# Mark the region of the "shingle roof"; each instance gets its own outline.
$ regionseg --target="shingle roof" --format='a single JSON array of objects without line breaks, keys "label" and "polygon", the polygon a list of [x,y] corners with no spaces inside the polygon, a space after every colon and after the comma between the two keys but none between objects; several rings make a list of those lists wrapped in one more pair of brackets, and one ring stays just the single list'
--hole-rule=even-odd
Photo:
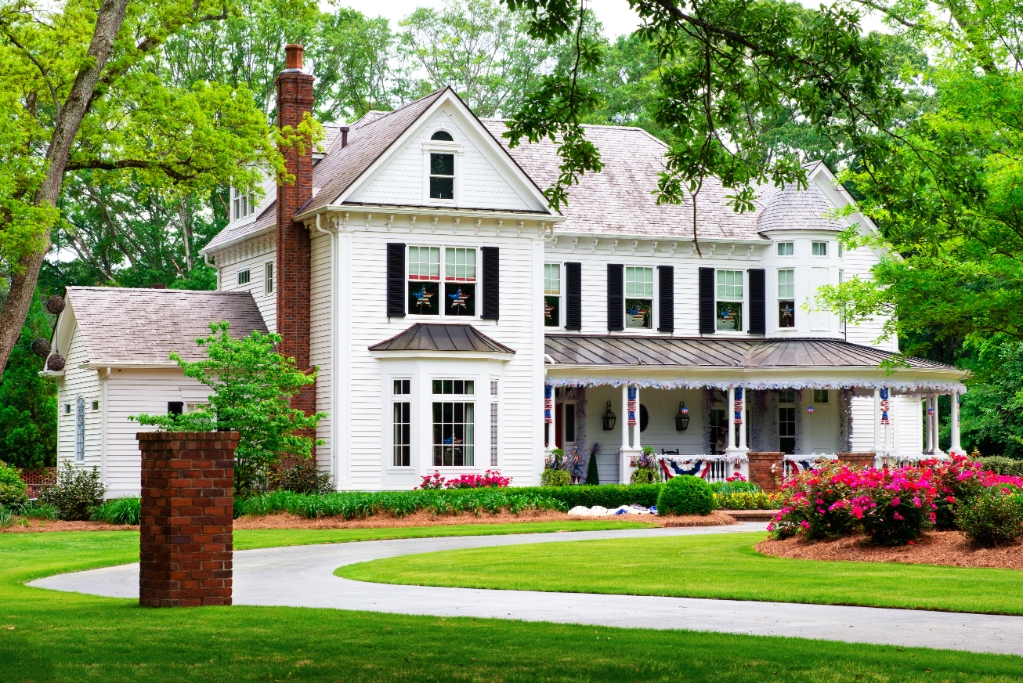
[{"label": "shingle roof", "polygon": [[[724,339],[630,336],[548,335],[545,340],[546,352],[555,365],[594,366],[669,366],[717,368],[875,368],[883,361],[891,358],[894,354],[878,349],[832,339]],[[910,369],[931,369],[954,370],[954,366],[919,358],[908,358]]]},{"label": "shingle roof", "polygon": [[789,185],[781,189],[768,186],[761,189],[758,203],[762,208],[756,212],[758,232],[777,230],[840,231],[844,228],[839,222],[829,216],[832,207],[818,187],[812,181],[805,190],[801,190],[795,185]]},{"label": "shingle roof", "polygon": [[499,353],[514,354],[515,351],[484,335],[471,325],[466,324],[416,323],[396,336],[369,347],[370,351],[431,351]]},{"label": "shingle roof", "polygon": [[227,320],[233,337],[241,337],[256,331],[266,334],[267,328],[250,292],[200,291],[89,287],[68,287],[66,296],[83,338],[90,363],[115,366],[127,364],[157,364],[176,365],[168,356],[173,350],[189,361],[206,358],[206,352],[196,344],[196,339],[210,334],[208,323]]}]

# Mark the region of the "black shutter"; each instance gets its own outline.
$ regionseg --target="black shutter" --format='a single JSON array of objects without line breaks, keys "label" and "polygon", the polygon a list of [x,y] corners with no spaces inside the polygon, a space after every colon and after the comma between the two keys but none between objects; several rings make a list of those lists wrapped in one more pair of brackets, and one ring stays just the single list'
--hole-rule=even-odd
[{"label": "black shutter", "polygon": [[658,270],[659,276],[659,325],[658,330],[662,332],[674,333],[674,270],[673,266],[659,266]]},{"label": "black shutter", "polygon": [[405,243],[387,243],[387,317],[405,317]]},{"label": "black shutter", "polygon": [[481,247],[482,259],[482,308],[481,319],[499,320],[500,299],[499,295],[500,289],[499,282],[500,260],[498,247]]},{"label": "black shutter", "polygon": [[607,326],[609,331],[622,331],[624,327],[624,266],[620,264],[608,264],[607,269]]},{"label": "black shutter", "polygon": [[581,331],[581,263],[565,263],[566,284],[566,309],[565,330]]},{"label": "black shutter", "polygon": [[764,335],[766,331],[766,298],[765,269],[751,269],[748,271],[749,277],[750,307],[749,334]]},{"label": "black shutter", "polygon": [[715,275],[715,269],[700,267],[699,272],[699,333],[704,334],[714,333],[715,329],[714,295]]}]

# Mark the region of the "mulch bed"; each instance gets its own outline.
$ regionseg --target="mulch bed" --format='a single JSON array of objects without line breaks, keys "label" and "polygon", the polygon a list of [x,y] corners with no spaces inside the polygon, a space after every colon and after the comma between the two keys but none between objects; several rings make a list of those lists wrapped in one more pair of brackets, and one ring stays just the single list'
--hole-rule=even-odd
[{"label": "mulch bed", "polygon": [[656,516],[634,515],[623,515],[615,517],[578,517],[559,512],[524,511],[517,515],[506,510],[496,514],[483,513],[480,517],[470,513],[451,515],[435,515],[427,511],[420,512],[400,518],[389,515],[376,515],[362,519],[346,520],[330,517],[310,519],[286,513],[263,516],[245,516],[234,520],[234,529],[341,529],[417,527],[474,524],[501,524],[521,522],[575,522],[599,520],[603,521],[644,522],[658,523]]},{"label": "mulch bed", "polygon": [[796,559],[829,560],[943,565],[948,566],[1023,569],[1023,541],[990,549],[977,547],[960,532],[932,532],[925,535],[911,546],[871,546],[864,536],[846,537],[831,541],[820,541],[810,542],[797,538],[782,540],[766,540],[756,545],[756,550],[766,555]]},{"label": "mulch bed", "polygon": [[[689,527],[712,526],[722,526],[738,524],[739,522],[735,517],[722,511],[716,510],[707,515],[683,515],[655,518],[659,520],[665,520],[657,522],[664,527]],[[601,518],[590,518],[593,519],[603,519]]]},{"label": "mulch bed", "polygon": [[0,533],[41,532],[93,531],[104,531],[139,530],[139,526],[123,525],[113,525],[101,522],[81,521],[62,521],[19,518],[13,526],[5,529],[0,529]]}]

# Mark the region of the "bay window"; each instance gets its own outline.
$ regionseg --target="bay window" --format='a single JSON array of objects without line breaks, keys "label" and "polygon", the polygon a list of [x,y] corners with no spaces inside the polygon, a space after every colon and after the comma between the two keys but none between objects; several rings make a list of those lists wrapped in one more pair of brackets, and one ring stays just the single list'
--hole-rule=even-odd
[{"label": "bay window", "polygon": [[721,331],[736,331],[741,332],[743,328],[743,281],[744,275],[743,271],[719,270],[716,273],[716,330]]},{"label": "bay window", "polygon": [[641,267],[625,267],[625,328],[652,329],[653,325],[653,268]]},{"label": "bay window", "polygon": [[433,463],[435,467],[451,466],[458,467],[474,465],[474,382],[470,380],[437,379],[432,381],[433,405]]}]

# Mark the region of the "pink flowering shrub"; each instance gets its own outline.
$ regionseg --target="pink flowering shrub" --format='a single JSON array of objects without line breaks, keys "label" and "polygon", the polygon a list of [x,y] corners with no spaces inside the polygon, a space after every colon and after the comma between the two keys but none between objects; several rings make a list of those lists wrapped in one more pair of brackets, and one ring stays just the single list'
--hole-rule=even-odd
[{"label": "pink flowering shrub", "polygon": [[959,526],[956,520],[959,507],[972,501],[984,491],[985,486],[982,480],[983,470],[981,463],[973,461],[962,455],[954,455],[946,460],[929,459],[921,462],[920,467],[932,470],[933,475],[931,478],[937,490],[934,500],[935,506],[935,527],[940,531],[958,530]]},{"label": "pink flowering shrub", "polygon": [[429,475],[423,476],[419,489],[427,490],[432,489],[440,489],[444,488],[445,478],[435,471],[434,475]]},{"label": "pink flowering shrub", "polygon": [[510,478],[504,477],[497,472],[491,470],[487,470],[484,475],[472,474],[464,474],[456,479],[447,480],[444,485],[447,489],[486,488],[501,488],[510,486]]},{"label": "pink flowering shrub", "polygon": [[933,500],[937,491],[932,480],[933,471],[927,468],[903,467],[894,469],[879,469],[868,468],[860,472],[846,471],[842,476],[854,494],[848,502],[853,517],[859,521],[864,531],[874,543],[886,545],[904,545],[919,538],[923,532],[934,524],[936,507]]},{"label": "pink flowering shrub", "polygon": [[839,465],[835,462],[828,462],[819,469],[805,471],[785,482],[782,486],[779,494],[782,500],[782,507],[767,528],[777,538],[785,538],[799,534],[811,539],[834,538],[851,533],[856,526],[849,502],[852,492],[842,475],[851,474],[847,467]]}]

